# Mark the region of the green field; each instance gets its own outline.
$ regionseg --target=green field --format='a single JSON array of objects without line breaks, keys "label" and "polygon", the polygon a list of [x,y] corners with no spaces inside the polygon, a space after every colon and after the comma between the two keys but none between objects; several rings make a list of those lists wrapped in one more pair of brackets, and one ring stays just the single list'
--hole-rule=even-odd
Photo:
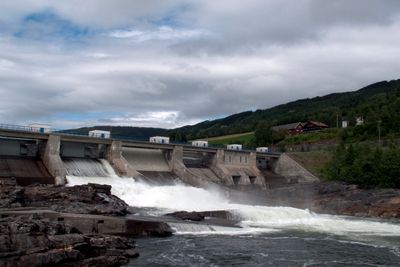
[{"label": "green field", "polygon": [[210,145],[219,145],[236,144],[240,144],[245,145],[243,144],[248,144],[250,141],[254,136],[254,132],[249,132],[247,133],[235,134],[209,138],[203,139],[208,141]]},{"label": "green field", "polygon": [[314,143],[322,141],[331,140],[338,140],[339,134],[339,129],[335,128],[331,128],[318,132],[313,132],[290,136],[290,135],[286,136],[285,139],[279,142],[278,145],[292,145],[306,143]]}]

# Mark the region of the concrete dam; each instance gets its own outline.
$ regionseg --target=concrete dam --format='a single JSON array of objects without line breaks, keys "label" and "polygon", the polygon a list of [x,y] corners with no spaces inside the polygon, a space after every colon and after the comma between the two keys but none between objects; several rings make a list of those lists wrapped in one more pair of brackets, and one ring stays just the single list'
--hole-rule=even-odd
[{"label": "concrete dam", "polygon": [[[171,184],[179,181],[195,187],[208,187],[214,185],[224,186],[236,189],[257,188],[267,189],[269,185],[264,170],[273,169],[284,172],[286,164],[279,162],[281,155],[269,153],[260,153],[253,151],[242,151],[195,147],[187,145],[163,144],[133,141],[121,141],[109,139],[57,134],[24,132],[8,130],[0,130],[0,177],[15,177],[22,186],[35,182],[44,183],[66,184],[66,176],[101,177],[108,177],[112,171],[121,177],[133,177],[155,184]],[[107,161],[113,170],[108,170],[103,161]]]}]

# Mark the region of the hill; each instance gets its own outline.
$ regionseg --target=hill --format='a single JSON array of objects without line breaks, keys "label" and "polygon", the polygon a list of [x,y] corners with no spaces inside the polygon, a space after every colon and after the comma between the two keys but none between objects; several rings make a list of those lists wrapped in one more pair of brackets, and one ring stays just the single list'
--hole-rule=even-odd
[{"label": "hill", "polygon": [[[159,128],[150,128],[119,126],[98,126],[67,130],[68,132],[87,135],[88,131],[95,129],[111,131],[113,138],[127,139],[146,140],[151,136],[160,135],[169,135],[172,141],[184,142],[190,140],[254,132],[261,121],[269,126],[312,120],[324,122],[330,127],[340,126],[342,118],[348,120],[350,125],[355,125],[356,116],[364,117],[365,125],[343,133],[342,139],[359,140],[365,140],[371,137],[383,136],[400,137],[400,80],[384,81],[369,85],[357,91],[332,94],[299,100],[276,106],[268,109],[242,112],[224,118],[200,123],[170,130]],[[248,142],[251,135],[246,135]]]},{"label": "hill", "polygon": [[66,130],[62,132],[64,132],[82,135],[88,135],[88,132],[92,130],[103,130],[111,132],[112,138],[121,139],[127,139],[136,140],[147,141],[149,137],[153,136],[162,135],[167,135],[167,129],[157,128],[136,127],[122,126],[94,126],[92,127],[85,127],[76,129]]},{"label": "hill", "polygon": [[181,127],[167,132],[173,136],[183,136],[190,140],[195,139],[234,134],[250,132],[255,130],[260,121],[264,121],[270,125],[274,125],[285,124],[300,121],[314,120],[323,122],[331,127],[336,127],[338,122],[340,125],[342,118],[349,120],[350,125],[355,125],[355,116],[363,116],[367,126],[376,128],[377,121],[380,123],[382,134],[395,133],[400,132],[400,80],[394,80],[390,81],[383,81],[369,85],[357,91],[331,94],[325,96],[303,99],[276,106],[268,109],[244,112],[232,115],[225,118],[209,121],[205,121],[195,125]]}]

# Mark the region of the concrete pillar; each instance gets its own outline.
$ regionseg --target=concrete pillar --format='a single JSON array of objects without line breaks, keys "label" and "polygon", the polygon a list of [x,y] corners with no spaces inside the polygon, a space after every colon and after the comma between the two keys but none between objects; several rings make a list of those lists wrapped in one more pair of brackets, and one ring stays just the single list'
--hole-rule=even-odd
[{"label": "concrete pillar", "polygon": [[249,160],[248,162],[249,166],[256,167],[257,167],[257,163],[256,154],[255,152],[250,152]]},{"label": "concrete pillar", "polygon": [[123,156],[122,153],[122,142],[120,141],[113,141],[111,145],[110,145],[106,154],[106,158],[110,163],[118,175],[122,176],[131,177],[138,177],[142,175],[134,169],[126,160]]},{"label": "concrete pillar", "polygon": [[49,135],[49,137],[43,154],[42,155],[42,160],[49,173],[55,178],[55,184],[60,185],[64,185],[66,182],[66,171],[62,160],[60,156],[60,136],[53,135]]},{"label": "concrete pillar", "polygon": [[196,187],[206,187],[212,184],[213,183],[201,177],[196,176],[187,168],[183,162],[183,147],[181,146],[175,146],[173,150],[169,153],[167,157],[168,163],[173,173],[179,177],[180,179],[186,183]]},{"label": "concrete pillar", "polygon": [[211,164],[210,169],[221,179],[223,184],[228,185],[234,185],[234,184],[231,173],[225,166],[225,151],[222,149],[218,149]]},{"label": "concrete pillar", "polygon": [[[171,169],[173,169],[175,164],[182,162],[183,164],[183,147],[181,146],[175,146],[171,154],[170,163]],[[172,163],[172,167],[171,165]]]}]

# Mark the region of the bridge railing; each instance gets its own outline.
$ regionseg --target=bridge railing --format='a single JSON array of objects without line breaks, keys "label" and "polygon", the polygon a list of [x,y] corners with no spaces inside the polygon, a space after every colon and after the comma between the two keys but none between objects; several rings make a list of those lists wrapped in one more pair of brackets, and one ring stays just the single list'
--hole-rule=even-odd
[{"label": "bridge railing", "polygon": [[0,124],[0,129],[12,130],[19,131],[23,131],[32,132],[32,127],[26,126],[15,125],[9,124]]}]

